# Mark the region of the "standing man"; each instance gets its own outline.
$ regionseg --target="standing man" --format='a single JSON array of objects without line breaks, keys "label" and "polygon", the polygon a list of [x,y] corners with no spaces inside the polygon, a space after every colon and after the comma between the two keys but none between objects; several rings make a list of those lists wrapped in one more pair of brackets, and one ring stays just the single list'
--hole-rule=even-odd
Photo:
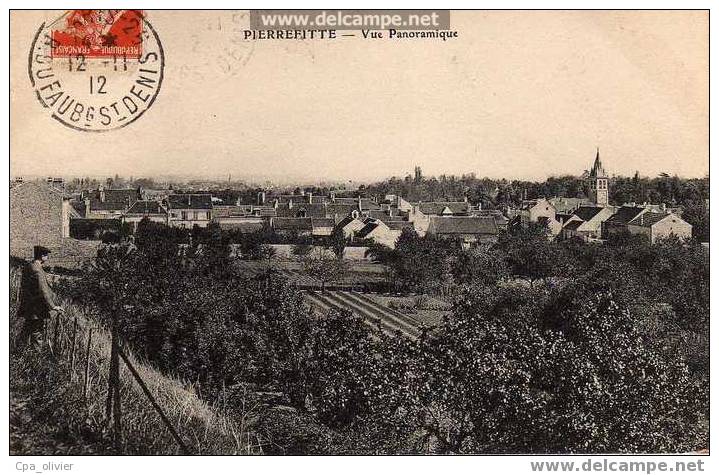
[{"label": "standing man", "polygon": [[52,311],[63,312],[62,307],[56,305],[54,295],[48,283],[47,276],[42,266],[49,258],[50,250],[42,246],[34,246],[34,260],[25,266],[22,273],[20,300],[18,311],[18,316],[24,318],[24,325],[16,343],[16,351],[22,351],[28,344],[34,349],[39,349],[43,342],[43,336],[46,322],[50,317]]}]

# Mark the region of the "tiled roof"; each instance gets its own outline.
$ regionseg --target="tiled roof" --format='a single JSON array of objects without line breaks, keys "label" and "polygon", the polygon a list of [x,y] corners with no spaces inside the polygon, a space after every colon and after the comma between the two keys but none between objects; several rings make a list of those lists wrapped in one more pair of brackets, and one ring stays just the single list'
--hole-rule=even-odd
[{"label": "tiled roof", "polygon": [[432,217],[429,224],[428,233],[433,234],[498,234],[498,230],[496,222],[493,217]]},{"label": "tiled roof", "polygon": [[143,215],[154,214],[166,214],[166,210],[163,208],[159,202],[150,200],[138,200],[127,210],[126,214],[139,214]]},{"label": "tiled roof", "polygon": [[356,207],[358,200],[357,198],[347,197],[336,197],[334,201],[331,202],[337,204],[342,205],[352,205]]},{"label": "tiled roof", "polygon": [[602,211],[603,208],[599,207],[583,206],[576,209],[573,214],[580,218],[583,221],[589,221]]},{"label": "tiled roof", "polygon": [[444,202],[437,201],[435,202],[423,202],[413,203],[414,206],[425,215],[441,215],[446,208],[453,214],[467,214],[469,209],[469,203],[462,201],[456,202],[442,201]]},{"label": "tiled roof", "polygon": [[[538,205],[554,206],[550,201],[543,198],[533,200],[524,200],[521,205],[519,209],[525,210],[529,210],[533,208]],[[555,210],[556,212],[556,207]]]},{"label": "tiled roof", "polygon": [[86,197],[90,199],[90,210],[101,210],[105,211],[126,210],[136,201],[142,197],[138,189],[107,189],[105,190],[91,190]]},{"label": "tiled roof", "polygon": [[232,230],[236,230],[242,233],[249,233],[256,232],[262,230],[264,226],[264,222],[251,221],[249,220],[245,222],[239,221],[233,221],[223,222],[221,219],[217,222],[221,229]]},{"label": "tiled roof", "polygon": [[365,198],[360,198],[359,201],[358,205],[361,209],[362,211],[373,210],[377,210],[381,209],[381,206],[376,202],[372,200]]},{"label": "tiled roof", "polygon": [[330,203],[329,203],[327,203],[327,216],[334,216],[335,214],[339,217],[343,217],[348,215],[353,211],[357,209],[357,204]]},{"label": "tiled roof", "polygon": [[578,227],[585,223],[583,221],[575,220],[571,221],[564,226],[564,229],[573,230],[571,231],[575,231],[579,228]]},{"label": "tiled roof", "polygon": [[356,232],[354,236],[358,239],[363,239],[367,237],[370,233],[380,226],[380,224],[379,223],[370,221],[361,229]]},{"label": "tiled roof", "polygon": [[337,227],[342,228],[343,228],[355,220],[351,215],[346,215],[342,220],[337,223]]},{"label": "tiled roof", "polygon": [[646,211],[645,208],[625,206],[621,206],[615,214],[610,217],[606,222],[613,224],[627,224],[635,218],[640,214]]},{"label": "tiled roof", "polygon": [[212,200],[210,194],[173,194],[168,197],[169,208],[174,209],[212,209]]},{"label": "tiled roof", "polygon": [[215,205],[213,208],[213,215],[216,217],[244,216],[250,214],[249,208],[248,206],[226,205]]},{"label": "tiled roof", "polygon": [[322,227],[327,227],[334,228],[335,224],[335,222],[333,218],[312,218],[312,224],[313,228]]},{"label": "tiled roof", "polygon": [[272,219],[272,226],[275,230],[284,231],[310,231],[313,229],[312,222],[312,218],[298,218],[278,217]]},{"label": "tiled roof", "polygon": [[402,230],[406,228],[410,229],[414,229],[414,224],[413,222],[403,221],[388,221],[384,223],[390,228],[388,229],[395,230]]},{"label": "tiled roof", "polygon": [[669,215],[664,213],[646,212],[636,217],[628,223],[628,224],[644,227],[650,227],[667,217]]},{"label": "tiled roof", "polygon": [[481,217],[493,217],[498,225],[506,225],[510,220],[499,210],[479,210],[472,213],[473,215]]},{"label": "tiled roof", "polygon": [[317,204],[310,204],[306,203],[294,204],[290,209],[288,204],[280,203],[276,209],[276,215],[279,217],[313,217],[322,218],[326,217],[326,209],[325,205],[321,203]]},{"label": "tiled roof", "polygon": [[366,212],[366,215],[373,218],[383,220],[381,221],[385,222],[393,220],[397,220],[402,221],[404,218],[398,214],[398,210],[394,209],[391,214],[388,210],[371,210]]},{"label": "tiled roof", "polygon": [[576,198],[556,197],[548,200],[555,208],[558,213],[570,213],[579,207],[588,204],[589,200],[586,198]]}]

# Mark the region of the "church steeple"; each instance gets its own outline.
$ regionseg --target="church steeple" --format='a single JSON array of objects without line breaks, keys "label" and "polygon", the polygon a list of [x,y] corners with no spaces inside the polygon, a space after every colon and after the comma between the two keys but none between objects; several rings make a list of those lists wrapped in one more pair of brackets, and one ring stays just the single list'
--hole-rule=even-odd
[{"label": "church steeple", "polygon": [[597,147],[596,157],[592,168],[590,172],[590,177],[595,178],[603,177],[606,178],[607,176],[603,166],[600,158],[599,147]]},{"label": "church steeple", "polygon": [[597,206],[607,206],[609,202],[608,177],[600,158],[599,147],[597,147],[596,157],[588,178],[591,190],[591,201]]}]

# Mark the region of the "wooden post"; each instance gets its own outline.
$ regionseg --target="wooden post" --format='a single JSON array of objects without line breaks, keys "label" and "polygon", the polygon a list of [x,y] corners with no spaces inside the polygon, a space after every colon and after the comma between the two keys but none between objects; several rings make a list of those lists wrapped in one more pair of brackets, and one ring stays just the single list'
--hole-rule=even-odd
[{"label": "wooden post", "polygon": [[74,374],[75,357],[76,349],[76,342],[78,322],[77,321],[77,313],[73,319],[73,327],[71,341],[70,364],[70,378],[72,381]]},{"label": "wooden post", "polygon": [[93,328],[91,326],[88,333],[87,347],[86,352],[83,385],[83,399],[86,400],[87,398],[87,394],[89,379],[89,370],[90,352],[93,332]]},{"label": "wooden post", "polygon": [[191,452],[185,444],[155,399],[138,373],[131,362],[120,348],[118,346],[118,353],[154,408],[167,428],[178,444],[182,452],[187,455],[191,455]]},{"label": "wooden post", "polygon": [[106,403],[106,418],[108,422],[112,421],[114,430],[113,436],[116,448],[120,448],[121,438],[121,413],[119,387],[119,341],[116,315],[115,314],[111,328],[111,346],[110,365],[108,379],[108,387]]},{"label": "wooden post", "polygon": [[57,356],[61,355],[60,354],[60,350],[58,344],[58,335],[59,331],[60,317],[59,313],[56,312],[55,319],[55,323],[53,332],[52,345],[53,353],[57,352]]}]

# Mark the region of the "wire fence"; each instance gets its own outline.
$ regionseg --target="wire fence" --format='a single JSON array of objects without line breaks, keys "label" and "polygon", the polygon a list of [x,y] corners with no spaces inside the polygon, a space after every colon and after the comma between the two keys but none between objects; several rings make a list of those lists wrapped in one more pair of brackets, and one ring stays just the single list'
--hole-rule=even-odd
[{"label": "wire fence", "polygon": [[[98,323],[91,309],[68,304],[65,313],[54,313],[45,321],[40,352],[22,355],[13,350],[14,358],[34,358],[47,355],[63,380],[77,389],[74,393],[86,412],[76,416],[82,421],[97,421],[112,438],[116,453],[164,453],[176,451],[183,454],[247,454],[262,453],[265,442],[244,423],[214,404],[202,401],[189,384],[164,375],[150,366],[138,362],[118,335],[114,339],[112,329]],[[11,334],[17,334],[22,322],[14,310],[17,306],[19,294],[20,268],[12,268],[10,277],[11,297]]]}]

